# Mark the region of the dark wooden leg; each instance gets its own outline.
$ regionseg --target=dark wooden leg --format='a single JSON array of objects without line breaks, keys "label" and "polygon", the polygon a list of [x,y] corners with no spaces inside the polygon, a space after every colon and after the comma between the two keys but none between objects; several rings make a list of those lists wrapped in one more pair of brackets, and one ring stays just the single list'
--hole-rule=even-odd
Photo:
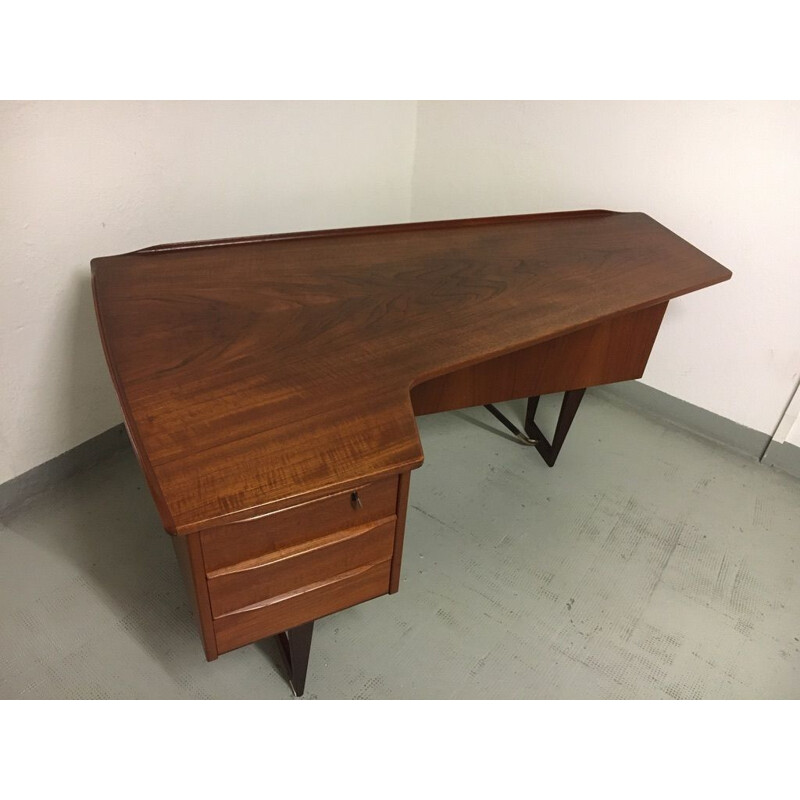
[{"label": "dark wooden leg", "polygon": [[544,435],[535,423],[534,419],[539,400],[538,396],[529,398],[526,412],[525,429],[527,436],[537,441],[535,446],[548,466],[553,467],[585,392],[585,388],[565,392],[552,443],[548,441]]},{"label": "dark wooden leg", "polygon": [[537,444],[536,440],[528,437],[525,433],[521,431],[501,412],[492,404],[487,404],[483,406],[521,442],[526,445],[533,446]]},{"label": "dark wooden leg", "polygon": [[290,685],[295,695],[301,697],[304,692],[314,623],[313,619],[311,622],[298,626],[278,635],[278,640],[286,663]]}]

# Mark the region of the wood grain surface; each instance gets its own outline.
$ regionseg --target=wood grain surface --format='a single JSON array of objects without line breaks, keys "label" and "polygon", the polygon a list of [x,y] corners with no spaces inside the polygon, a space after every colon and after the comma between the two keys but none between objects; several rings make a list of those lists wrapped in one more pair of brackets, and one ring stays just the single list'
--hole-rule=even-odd
[{"label": "wood grain surface", "polygon": [[[594,211],[414,224],[163,246],[92,261],[94,296],[104,349],[130,434],[167,531],[183,535],[301,502],[420,466],[423,456],[409,395],[413,385],[625,315],[729,278],[729,271],[644,214]],[[353,595],[375,591],[377,578],[353,577]],[[241,638],[231,630],[222,650]]]},{"label": "wood grain surface", "polygon": [[389,585],[390,560],[363,566],[287,593],[219,617],[214,623],[217,647],[220,654],[344,609],[387,593]]},{"label": "wood grain surface", "polygon": [[289,548],[338,531],[362,525],[397,514],[398,480],[395,476],[357,487],[361,507],[353,507],[350,490],[254,518],[205,530],[200,534],[206,570],[211,573],[262,555]]},{"label": "wood grain surface", "polygon": [[389,560],[393,554],[396,520],[394,516],[388,519],[328,535],[285,550],[267,554],[260,560],[237,565],[224,572],[209,576],[208,589],[214,618],[220,617],[266,599],[278,596],[290,591],[310,586],[334,576],[349,572],[359,567]]},{"label": "wood grain surface", "polygon": [[662,303],[615,317],[559,337],[428,380],[411,388],[411,400],[416,415],[420,415],[499,402],[510,399],[537,396],[642,377],[667,304]]}]

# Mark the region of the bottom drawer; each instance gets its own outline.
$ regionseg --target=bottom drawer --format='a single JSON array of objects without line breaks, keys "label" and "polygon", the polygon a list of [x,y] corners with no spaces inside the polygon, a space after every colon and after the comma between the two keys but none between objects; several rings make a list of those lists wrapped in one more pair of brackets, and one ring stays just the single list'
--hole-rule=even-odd
[{"label": "bottom drawer", "polygon": [[365,566],[378,563],[392,558],[396,518],[393,516],[380,524],[372,524],[344,531],[306,543],[302,546],[265,554],[259,561],[247,562],[208,575],[208,585],[213,617],[219,618],[242,609],[265,603],[270,598],[282,596]]},{"label": "bottom drawer", "polygon": [[264,638],[379,596],[389,591],[391,559],[381,563],[360,567],[334,577],[270,599],[214,620],[218,652],[223,653]]}]

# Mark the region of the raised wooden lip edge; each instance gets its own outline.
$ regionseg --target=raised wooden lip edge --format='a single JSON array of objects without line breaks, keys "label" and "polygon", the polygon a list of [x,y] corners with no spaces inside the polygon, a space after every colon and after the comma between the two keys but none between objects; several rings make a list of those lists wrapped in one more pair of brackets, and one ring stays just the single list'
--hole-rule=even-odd
[{"label": "raised wooden lip edge", "polygon": [[[622,212],[603,209],[581,209],[583,210],[449,219],[399,223],[390,223],[377,225],[289,232],[159,244],[122,254],[126,256],[143,255],[235,245],[244,245],[286,240],[366,235],[394,232],[466,227],[495,224],[508,224],[535,220],[548,221],[623,215],[633,215],[648,216],[642,212]],[[116,258],[119,256],[110,256],[104,258]],[[104,257],[92,260],[100,260]]]}]

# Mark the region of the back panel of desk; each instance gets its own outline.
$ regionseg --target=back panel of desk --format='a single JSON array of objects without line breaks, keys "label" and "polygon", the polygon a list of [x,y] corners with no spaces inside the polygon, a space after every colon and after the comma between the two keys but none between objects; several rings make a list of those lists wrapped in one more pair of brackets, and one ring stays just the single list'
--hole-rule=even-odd
[{"label": "back panel of desk", "polygon": [[421,415],[566,391],[639,378],[643,373],[668,303],[660,304],[623,315],[548,341],[429,380],[414,387],[411,396],[415,414]]}]

